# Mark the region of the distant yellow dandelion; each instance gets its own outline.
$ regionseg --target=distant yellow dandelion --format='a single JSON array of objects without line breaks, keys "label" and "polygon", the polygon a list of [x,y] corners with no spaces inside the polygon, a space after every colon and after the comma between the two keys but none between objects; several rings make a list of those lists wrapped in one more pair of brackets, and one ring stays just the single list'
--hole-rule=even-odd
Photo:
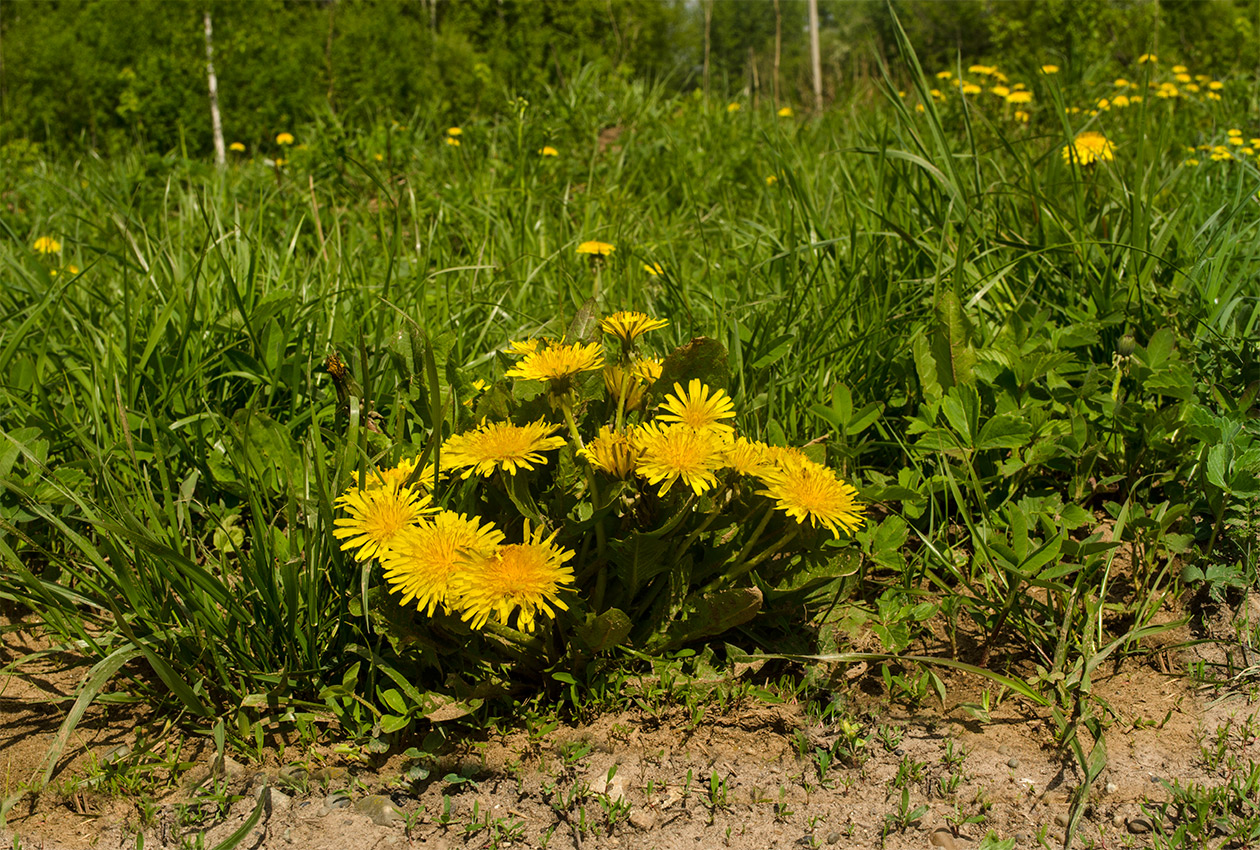
[{"label": "distant yellow dandelion", "polygon": [[663,266],[659,263],[656,262],[652,263],[644,263],[643,268],[650,276],[663,276],[665,272]]},{"label": "distant yellow dandelion", "polygon": [[712,390],[699,379],[691,379],[686,392],[678,382],[674,384],[674,395],[667,395],[657,419],[662,422],[680,424],[698,431],[706,431],[718,436],[734,435],[734,428],[721,420],[736,418],[733,402],[723,389]]},{"label": "distant yellow dandelion", "polygon": [[968,67],[968,72],[987,76],[994,74],[997,70],[995,66],[990,66],[975,64]]},{"label": "distant yellow dandelion", "polygon": [[513,368],[505,372],[505,377],[517,377],[529,380],[546,381],[556,384],[563,383],[582,372],[599,370],[604,366],[602,348],[599,343],[577,343],[571,344],[555,343],[528,354]]},{"label": "distant yellow dandelion", "polygon": [[557,531],[546,537],[543,528],[532,530],[526,519],[522,544],[501,545],[494,556],[474,559],[453,578],[452,589],[459,596],[463,619],[474,629],[481,629],[493,613],[501,624],[507,625],[513,612],[517,613],[516,626],[520,631],[533,632],[539,613],[553,619],[557,610],[567,610],[568,606],[558,597],[562,588],[574,582],[573,569],[564,563],[574,558],[574,552],[554,544]]},{"label": "distant yellow dandelion", "polygon": [[560,427],[541,420],[522,426],[500,421],[488,422],[484,419],[476,429],[449,437],[442,446],[442,457],[451,470],[464,469],[463,478],[468,478],[475,474],[485,477],[492,475],[496,469],[500,469],[513,476],[518,469],[530,470],[547,462],[542,453],[565,446],[565,438],[552,436]]},{"label": "distant yellow dandelion", "polygon": [[1073,142],[1063,147],[1062,155],[1065,162],[1069,162],[1075,159],[1080,165],[1090,165],[1097,161],[1112,161],[1114,157],[1114,146],[1106,137],[1096,131],[1086,131],[1077,135]]},{"label": "distant yellow dandelion", "polygon": [[778,176],[771,174],[766,177],[765,180],[767,186],[773,186],[779,182]]},{"label": "distant yellow dandelion", "polygon": [[1188,70],[1187,66],[1177,64],[1172,67],[1172,72],[1175,74],[1187,74]]},{"label": "distant yellow dandelion", "polygon": [[1156,63],[1158,62],[1158,57],[1153,54],[1142,54],[1136,59],[1137,64]]},{"label": "distant yellow dandelion", "polygon": [[648,332],[668,326],[668,320],[654,318],[638,311],[620,311],[604,318],[601,322],[600,327],[605,333],[616,336],[626,345],[630,345],[640,336]]},{"label": "distant yellow dandelion", "polygon": [[559,152],[555,147],[548,145],[543,147],[539,150],[539,154],[544,157],[559,157]]},{"label": "distant yellow dandelion", "polygon": [[61,243],[56,239],[50,236],[42,236],[35,239],[32,245],[33,250],[44,255],[60,253],[62,249]]},{"label": "distant yellow dandelion", "polygon": [[950,80],[953,76],[952,72],[947,70],[943,70],[936,73],[936,78],[942,80]]},{"label": "distant yellow dandelion", "polygon": [[461,141],[459,139],[452,136],[447,136],[445,139],[445,143],[449,146],[457,147],[461,145]]},{"label": "distant yellow dandelion", "polygon": [[429,508],[429,498],[409,488],[380,487],[361,490],[355,485],[336,500],[336,505],[347,512],[348,516],[335,519],[333,535],[343,541],[342,550],[358,549],[354,556],[359,561],[366,561],[376,556],[388,547],[396,535],[435,509]]},{"label": "distant yellow dandelion", "polygon": [[983,88],[980,86],[970,82],[962,84],[961,89],[962,93],[966,95],[977,95],[983,92]]},{"label": "distant yellow dandelion", "polygon": [[635,471],[652,485],[661,484],[659,495],[665,495],[675,482],[680,480],[699,496],[717,484],[716,473],[722,466],[722,443],[713,432],[696,430],[682,426],[662,426],[656,423],[650,423],[636,429],[635,438],[641,452]]},{"label": "distant yellow dandelion", "polygon": [[634,470],[642,450],[632,435],[626,432],[618,432],[606,425],[601,427],[594,438],[578,451],[579,455],[597,469],[611,476],[625,480]]},{"label": "distant yellow dandelion", "polygon": [[460,136],[464,133],[461,128],[457,126],[452,126],[447,129],[446,133],[448,137],[456,137]]},{"label": "distant yellow dandelion", "polygon": [[991,94],[1004,99],[1008,97],[1011,93],[1011,90],[1008,86],[1002,85],[991,86],[989,90]]},{"label": "distant yellow dandelion", "polygon": [[821,525],[838,537],[840,527],[851,533],[860,528],[864,521],[865,508],[856,498],[856,490],[838,479],[832,471],[823,466],[803,458],[787,458],[781,465],[777,475],[767,483],[767,488],[759,493],[775,501],[775,507],[803,524],[807,521],[814,527]]},{"label": "distant yellow dandelion", "polygon": [[793,109],[789,106],[784,106],[779,109],[776,114],[780,117],[792,117],[794,113]]},{"label": "distant yellow dandelion", "polygon": [[741,110],[741,104],[736,102],[732,102],[727,105],[726,110],[728,113],[732,113],[737,112]]},{"label": "distant yellow dandelion", "polygon": [[1217,80],[1213,80],[1207,84],[1209,89],[1214,92],[1222,90],[1224,87],[1224,83]]},{"label": "distant yellow dandelion", "polygon": [[494,557],[505,536],[490,523],[481,526],[478,519],[449,511],[441,511],[430,521],[406,527],[396,535],[381,557],[385,580],[403,596],[398,602],[403,606],[416,599],[417,607],[431,617],[440,605],[448,614],[457,598],[451,591],[455,578],[472,559]]},{"label": "distant yellow dandelion", "polygon": [[1053,64],[1046,64],[1041,66],[1041,72],[1046,75],[1053,75],[1059,73],[1060,69],[1060,66]]},{"label": "distant yellow dandelion", "polygon": [[600,258],[606,257],[615,251],[615,246],[611,244],[593,240],[580,243],[576,249],[576,253],[580,255],[589,255]]},{"label": "distant yellow dandelion", "polygon": [[234,142],[229,145],[229,150],[236,152],[245,152],[246,147],[243,143],[239,142]]},{"label": "distant yellow dandelion", "polygon": [[1027,104],[1031,102],[1033,98],[1032,92],[1025,90],[1013,91],[1005,97],[1006,103],[1017,105]]},{"label": "distant yellow dandelion", "polygon": [[280,132],[275,138],[276,144],[284,146],[293,145],[295,141],[294,136],[288,132]]}]

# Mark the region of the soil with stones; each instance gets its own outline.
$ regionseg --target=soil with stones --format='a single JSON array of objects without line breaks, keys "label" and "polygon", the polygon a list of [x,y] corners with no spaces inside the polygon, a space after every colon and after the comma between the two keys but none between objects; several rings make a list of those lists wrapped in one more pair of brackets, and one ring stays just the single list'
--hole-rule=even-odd
[{"label": "soil with stones", "polygon": [[[717,716],[712,708],[698,720],[678,706],[638,707],[579,726],[511,733],[466,743],[420,770],[402,754],[365,764],[329,747],[305,750],[300,760],[274,749],[262,763],[217,762],[208,746],[185,743],[172,760],[195,765],[173,775],[165,790],[147,795],[108,782],[109,764],[145,733],[137,713],[114,706],[93,707],[80,724],[48,789],[15,802],[0,833],[0,845],[29,848],[212,848],[235,837],[242,848],[543,847],[588,850],[599,848],[978,847],[990,833],[1019,847],[1061,846],[1080,772],[1071,756],[1054,745],[1048,713],[1009,695],[983,723],[958,704],[978,702],[980,682],[945,676],[951,708],[929,703],[914,711],[868,695],[879,679],[870,671],[858,676],[837,675],[856,727],[809,720],[799,705],[745,700]],[[1204,741],[1223,740],[1238,762],[1260,762],[1260,745],[1250,724],[1260,683],[1239,678],[1235,688],[1203,690],[1181,674],[1204,650],[1185,630],[1146,663],[1130,660],[1094,675],[1093,693],[1108,705],[1107,767],[1094,784],[1077,833],[1078,845],[1145,847],[1153,827],[1149,804],[1167,797],[1169,782],[1219,784],[1223,775],[1204,756]],[[7,798],[37,774],[85,667],[81,659],[48,654],[0,679],[0,746]],[[0,665],[41,646],[19,625],[6,631]]]}]

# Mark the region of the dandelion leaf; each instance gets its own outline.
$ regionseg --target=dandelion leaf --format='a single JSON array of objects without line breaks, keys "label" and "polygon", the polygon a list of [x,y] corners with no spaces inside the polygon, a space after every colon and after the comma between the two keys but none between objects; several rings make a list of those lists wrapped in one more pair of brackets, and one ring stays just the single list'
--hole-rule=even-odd
[{"label": "dandelion leaf", "polygon": [[565,341],[571,344],[579,342],[593,342],[596,337],[595,331],[600,323],[594,298],[588,298],[578,311],[568,328],[565,335]]},{"label": "dandelion leaf", "polygon": [[974,383],[975,352],[972,347],[972,327],[958,298],[951,288],[943,288],[934,306],[935,323],[929,338],[931,365],[935,373],[933,377],[943,391],[957,385]]},{"label": "dandelion leaf", "polygon": [[597,615],[589,614],[585,623],[576,627],[576,636],[589,652],[596,653],[610,649],[625,642],[631,630],[631,622],[626,613],[619,609],[614,608]]},{"label": "dandelion leaf", "polygon": [[729,390],[730,376],[727,350],[719,341],[705,337],[698,337],[675,349],[666,359],[663,365],[661,378],[654,384],[654,393],[670,392],[675,382],[686,387],[691,379],[698,378],[711,388]]},{"label": "dandelion leaf", "polygon": [[749,621],[762,609],[764,600],[762,591],[756,587],[745,587],[724,590],[692,597],[688,600],[685,618],[671,624],[663,637],[667,642],[664,649],[674,649],[697,640],[718,635]]},{"label": "dandelion leaf", "polygon": [[658,537],[636,532],[629,535],[623,540],[611,542],[610,547],[611,558],[617,569],[616,574],[632,597],[638,593],[639,589],[669,567],[667,557],[670,546],[669,542]]}]

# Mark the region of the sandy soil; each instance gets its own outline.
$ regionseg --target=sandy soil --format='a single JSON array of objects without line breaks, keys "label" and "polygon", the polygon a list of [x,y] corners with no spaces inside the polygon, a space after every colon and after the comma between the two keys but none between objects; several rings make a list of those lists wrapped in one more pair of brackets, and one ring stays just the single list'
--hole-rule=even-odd
[{"label": "sandy soil", "polygon": [[[50,788],[13,806],[0,845],[45,848],[135,848],[144,848],[215,847],[262,810],[238,846],[246,848],[545,847],[584,850],[599,848],[977,847],[990,831],[1020,847],[1061,846],[1070,795],[1082,779],[1071,758],[1055,748],[1047,712],[1008,696],[984,724],[956,704],[977,701],[980,683],[963,676],[946,677],[951,709],[933,703],[913,712],[866,693],[880,690],[874,670],[843,681],[845,698],[861,720],[859,757],[821,773],[814,752],[845,734],[839,727],[809,721],[799,705],[747,702],[716,717],[712,708],[697,724],[678,706],[630,711],[532,737],[525,731],[466,743],[428,766],[429,776],[411,783],[402,776],[411,764],[400,755],[370,765],[320,747],[280,760],[275,750],[261,763],[214,762],[206,746],[167,747],[168,762],[194,762],[149,804],[133,789],[77,780],[110,772],[100,767],[118,747],[158,735],[137,712],[118,706],[94,707],[77,730]],[[1109,764],[1096,783],[1075,846],[1147,847],[1142,804],[1166,796],[1165,781],[1220,783],[1227,767],[1204,763],[1201,742],[1224,727],[1228,749],[1240,762],[1260,761],[1255,727],[1239,728],[1257,712],[1255,682],[1205,691],[1180,674],[1204,647],[1181,648],[1186,632],[1144,663],[1130,661],[1097,674],[1093,692],[1111,707],[1107,733]],[[74,657],[48,655],[0,680],[0,748],[7,796],[37,773],[86,666]],[[6,631],[0,665],[42,646],[27,631]],[[909,810],[927,807],[912,824],[898,824],[904,787]],[[967,755],[952,766],[946,761],[950,750]]]}]

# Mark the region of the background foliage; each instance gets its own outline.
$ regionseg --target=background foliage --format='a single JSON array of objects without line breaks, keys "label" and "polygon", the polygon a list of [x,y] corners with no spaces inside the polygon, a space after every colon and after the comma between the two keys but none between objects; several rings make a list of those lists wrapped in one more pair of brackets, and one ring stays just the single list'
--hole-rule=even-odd
[{"label": "background foliage", "polygon": [[[747,93],[785,103],[811,102],[805,0],[779,0],[782,39],[779,84],[774,83],[775,3],[761,2],[654,0],[568,0],[558,3],[523,0],[383,0],[300,2],[277,0],[214,0],[206,4],[157,0],[6,0],[0,7],[0,144],[25,139],[64,149],[118,151],[135,142],[155,151],[205,155],[212,147],[206,89],[202,10],[212,13],[225,136],[255,149],[281,132],[317,119],[353,128],[388,119],[408,122],[415,113],[448,125],[499,112],[511,95],[539,98],[548,87],[566,85],[586,63],[599,60],[621,78],[664,82],[672,92],[703,86],[705,11],[711,12],[709,88],[720,95]],[[1210,74],[1255,67],[1259,60],[1257,6],[1244,0],[1021,0],[899,1],[892,3],[924,62],[936,68],[985,60],[1024,71],[1045,60],[1068,64],[1076,74],[1109,59],[1122,62],[1163,47]],[[872,0],[821,0],[824,82],[829,99],[872,77],[874,55],[898,59],[888,5]]]}]

